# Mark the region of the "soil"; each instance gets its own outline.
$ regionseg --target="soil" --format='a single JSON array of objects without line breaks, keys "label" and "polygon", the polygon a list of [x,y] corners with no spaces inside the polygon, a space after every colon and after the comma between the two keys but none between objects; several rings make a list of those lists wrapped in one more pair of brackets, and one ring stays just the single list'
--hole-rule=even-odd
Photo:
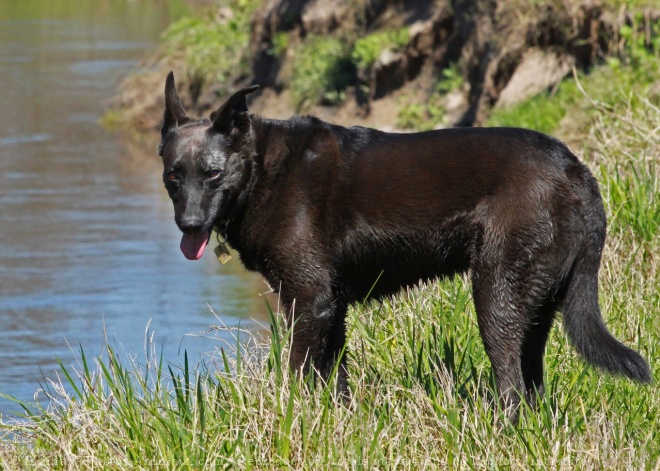
[{"label": "soil", "polygon": [[[407,45],[399,52],[384,51],[368,71],[356,71],[353,85],[346,90],[345,99],[338,107],[316,106],[305,111],[338,124],[358,124],[385,129],[395,129],[402,100],[424,103],[431,96],[443,70],[451,66],[457,67],[463,79],[463,85],[442,97],[445,114],[443,126],[475,126],[483,123],[494,106],[509,106],[555,86],[574,68],[588,70],[608,56],[619,54],[621,42],[618,32],[624,23],[643,30],[660,21],[660,10],[645,10],[641,22],[625,9],[610,11],[597,0],[551,0],[541,3],[517,0],[265,0],[251,20],[250,73],[236,78],[235,87],[257,82],[263,86],[250,103],[251,110],[270,118],[287,118],[295,113],[288,85],[291,53],[278,57],[272,53],[274,39],[278,33],[286,32],[292,48],[313,33],[353,39],[380,29],[408,26],[410,33]],[[148,63],[149,72],[127,78],[115,103],[122,124],[138,130],[157,129],[161,124],[163,79],[169,70],[186,70],[185,64],[172,63],[168,58],[157,56]],[[177,73],[178,88],[186,107],[194,114],[207,114],[221,104],[217,84],[205,83],[195,76]]]}]

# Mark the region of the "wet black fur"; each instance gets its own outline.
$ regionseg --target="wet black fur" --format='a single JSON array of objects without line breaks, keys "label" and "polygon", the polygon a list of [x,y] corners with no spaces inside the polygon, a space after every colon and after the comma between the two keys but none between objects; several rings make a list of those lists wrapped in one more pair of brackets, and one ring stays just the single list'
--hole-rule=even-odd
[{"label": "wet black fur", "polygon": [[[248,113],[245,96],[256,88],[237,91],[210,119],[191,122],[186,116],[169,75],[166,87],[166,107],[160,149],[165,169],[164,180],[175,207],[176,221],[184,232],[219,230],[248,269],[260,272],[280,294],[290,325],[294,325],[290,367],[306,374],[312,366],[327,379],[346,341],[345,320],[348,305],[368,297],[384,297],[421,281],[470,271],[479,328],[493,369],[502,406],[508,407],[514,421],[521,393],[533,402],[535,391],[543,392],[543,354],[555,313],[561,310],[569,339],[580,354],[591,363],[610,372],[644,382],[652,380],[648,364],[639,354],[620,343],[605,328],[598,304],[598,270],[606,233],[605,215],[597,183],[587,168],[559,141],[534,131],[506,128],[451,129],[399,135],[361,127],[344,128],[307,116],[282,121],[265,119]],[[340,360],[338,387],[341,393],[348,394],[345,355]],[[207,177],[211,167],[222,170],[217,179]],[[178,181],[169,180],[173,171]]]}]

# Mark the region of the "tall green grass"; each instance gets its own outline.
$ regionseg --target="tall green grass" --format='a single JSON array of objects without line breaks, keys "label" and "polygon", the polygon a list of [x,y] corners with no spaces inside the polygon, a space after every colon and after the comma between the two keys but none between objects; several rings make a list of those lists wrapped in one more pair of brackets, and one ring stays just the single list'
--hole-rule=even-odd
[{"label": "tall green grass", "polygon": [[[25,420],[1,425],[5,434],[0,454],[5,468],[86,469],[369,469],[526,469],[542,467],[565,469],[652,469],[660,457],[660,404],[654,390],[603,375],[580,363],[558,327],[552,333],[548,354],[548,389],[537,410],[524,410],[519,426],[511,427],[495,408],[490,368],[479,338],[467,278],[459,278],[412,290],[386,302],[365,305],[349,312],[350,352],[349,362],[353,399],[348,408],[334,403],[333,387],[312,387],[308,381],[291,378],[286,366],[288,358],[287,337],[278,317],[274,317],[273,340],[265,350],[252,343],[231,354],[219,348],[211,360],[193,367],[187,355],[181,367],[167,366],[153,353],[140,361],[123,357],[108,345],[104,355],[90,361],[81,350],[77,369],[62,366],[63,378],[71,383],[69,395],[61,385],[47,391],[50,407],[25,405]],[[627,307],[624,318],[616,322],[627,334],[639,319],[638,313]],[[646,334],[637,336],[645,354],[659,353],[657,343]]]},{"label": "tall green grass", "polygon": [[613,231],[620,232],[630,232],[643,242],[651,243],[660,236],[660,180],[658,162],[654,161],[647,162],[643,160],[636,164],[631,162],[609,169],[601,166],[601,177],[611,209],[610,218],[610,226]]}]

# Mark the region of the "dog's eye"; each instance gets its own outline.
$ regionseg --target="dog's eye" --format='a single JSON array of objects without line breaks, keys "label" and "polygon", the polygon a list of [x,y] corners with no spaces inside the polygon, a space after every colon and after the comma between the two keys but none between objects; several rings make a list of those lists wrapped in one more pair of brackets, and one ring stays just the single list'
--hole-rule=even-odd
[{"label": "dog's eye", "polygon": [[220,175],[220,171],[218,170],[211,170],[209,173],[209,178],[216,178]]},{"label": "dog's eye", "polygon": [[171,171],[166,174],[168,180],[171,181],[175,182],[178,181],[178,177],[176,173],[173,171]]}]

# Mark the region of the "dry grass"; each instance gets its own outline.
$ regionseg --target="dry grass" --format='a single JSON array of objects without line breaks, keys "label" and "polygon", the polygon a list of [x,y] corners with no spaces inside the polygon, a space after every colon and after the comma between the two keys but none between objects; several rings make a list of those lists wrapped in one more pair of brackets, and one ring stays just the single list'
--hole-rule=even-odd
[{"label": "dry grass", "polygon": [[[75,381],[82,394],[68,394],[55,382],[49,394],[54,404],[27,421],[3,425],[6,433],[0,455],[6,468],[38,469],[206,469],[210,467],[245,469],[324,469],[331,465],[337,469],[531,469],[654,469],[660,456],[658,414],[660,403],[654,387],[646,388],[599,374],[579,362],[560,330],[554,329],[548,351],[548,394],[541,402],[540,411],[526,411],[517,427],[506,426],[506,420],[494,411],[489,367],[478,337],[466,278],[414,289],[382,305],[367,305],[351,313],[351,375],[354,400],[350,407],[335,406],[328,390],[311,390],[303,383],[292,381],[284,367],[288,351],[277,340],[267,349],[248,343],[240,355],[228,357],[219,351],[206,365],[172,372],[176,386],[157,387],[169,375],[150,353],[144,365],[127,361],[126,368],[112,350],[90,370],[82,356]],[[648,289],[646,276],[624,280],[610,275],[620,271],[621,258],[609,253],[605,260],[604,293],[627,287],[618,304],[605,302],[613,330],[652,358],[658,347],[658,330],[646,331],[654,319],[642,319],[639,313],[658,309],[657,280],[655,293]],[[287,333],[280,330],[276,339],[283,341]]]}]

